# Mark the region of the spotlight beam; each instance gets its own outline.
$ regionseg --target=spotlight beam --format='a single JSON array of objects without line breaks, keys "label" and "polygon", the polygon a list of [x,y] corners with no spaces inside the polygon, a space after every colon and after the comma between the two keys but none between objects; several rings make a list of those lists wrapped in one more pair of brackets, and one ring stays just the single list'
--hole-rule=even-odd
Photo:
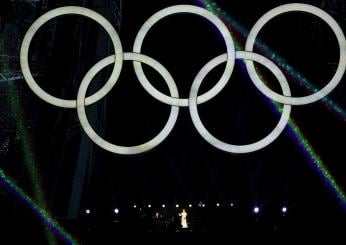
[{"label": "spotlight beam", "polygon": [[[321,178],[330,191],[335,194],[340,204],[346,209],[346,195],[344,191],[334,178],[320,157],[306,138],[297,123],[291,118],[288,123],[289,134],[299,146],[305,156]],[[198,0],[203,6],[221,18],[227,25],[232,33],[239,33],[242,37],[247,37],[249,31],[245,29],[242,25],[236,22],[229,14],[224,11],[214,2],[210,0]],[[292,67],[281,57],[270,49],[264,43],[257,41],[255,45],[264,52],[274,61],[279,64],[293,77],[312,91],[315,89],[311,83]],[[332,109],[343,121],[346,121],[346,111],[341,108],[338,104],[327,97],[324,97],[322,101],[328,106],[328,109]],[[275,112],[281,114],[281,109],[278,103],[273,102],[272,100],[266,99],[269,105],[273,108]],[[243,49],[237,38],[233,38],[236,49]]]}]

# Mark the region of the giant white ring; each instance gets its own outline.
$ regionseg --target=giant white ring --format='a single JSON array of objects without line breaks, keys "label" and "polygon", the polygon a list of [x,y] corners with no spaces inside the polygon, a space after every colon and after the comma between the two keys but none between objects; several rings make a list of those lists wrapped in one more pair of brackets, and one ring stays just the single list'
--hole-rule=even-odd
[{"label": "giant white ring", "polygon": [[[212,89],[198,97],[197,101],[199,104],[207,101],[211,99],[219,93],[227,83],[231,76],[234,68],[235,60],[235,51],[233,39],[226,25],[215,15],[209,11],[202,8],[190,5],[176,5],[164,9],[156,13],[145,22],[139,31],[134,42],[133,53],[141,53],[142,45],[145,37],[152,26],[162,19],[173,14],[186,13],[196,14],[205,18],[214,24],[219,30],[224,38],[227,50],[227,55],[228,57],[225,70],[222,76]],[[168,96],[159,91],[154,87],[151,84],[146,77],[140,62],[133,62],[136,75],[142,85],[148,93],[161,102],[171,105],[188,107],[188,99],[181,99]]]},{"label": "giant white ring", "polygon": [[109,35],[113,44],[115,52],[115,63],[114,68],[110,77],[104,86],[96,93],[86,99],[86,105],[92,104],[103,98],[113,87],[117,81],[121,72],[123,61],[123,53],[121,41],[117,33],[111,23],[101,15],[96,12],[86,8],[75,6],[68,6],[66,7],[62,7],[49,11],[37,19],[31,26],[24,37],[20,53],[20,61],[22,72],[26,82],[35,94],[48,103],[59,107],[68,108],[76,108],[76,100],[67,100],[58,98],[51,95],[44,91],[37,83],[33,77],[30,70],[28,58],[30,45],[34,36],[43,24],[56,17],[69,14],[81,15],[89,18],[100,24],[106,31]]},{"label": "giant white ring", "polygon": [[[85,110],[85,98],[88,87],[95,75],[105,67],[115,62],[114,54],[102,60],[92,67],[86,75],[83,80],[78,91],[77,100],[77,109],[78,115],[81,125],[85,132],[93,142],[102,148],[110,152],[126,155],[130,155],[142,153],[151,150],[167,138],[176,123],[180,107],[172,106],[169,118],[165,126],[159,134],[151,140],[143,144],[135,146],[127,147],[112,144],[105,140],[96,133],[89,123]],[[172,77],[168,71],[159,63],[150,57],[141,54],[131,53],[124,53],[124,60],[135,60],[147,64],[156,70],[165,80],[169,88],[171,95],[177,98],[179,98],[178,90]]]},{"label": "giant white ring", "polygon": [[303,105],[315,102],[321,99],[330,93],[339,83],[342,79],[346,68],[346,43],[345,36],[341,28],[335,20],[327,13],[321,9],[318,8],[311,5],[298,3],[293,3],[291,4],[282,5],[271,10],[261,17],[254,26],[250,32],[247,40],[245,50],[251,52],[253,51],[255,41],[260,30],[273,18],[284,13],[295,11],[309,13],[319,17],[329,25],[335,34],[337,39],[340,50],[340,57],[337,71],[329,83],[323,88],[317,92],[307,96],[299,97],[290,97],[281,95],[273,91],[266,86],[257,74],[253,61],[247,62],[247,69],[251,79],[259,90],[265,95],[275,101],[286,104],[295,105]]},{"label": "giant white ring", "polygon": [[[267,146],[277,139],[286,126],[290,117],[291,105],[284,105],[282,115],[278,124],[271,133],[261,140],[251,144],[243,145],[234,145],[223,142],[213,136],[204,126],[199,116],[197,106],[197,97],[200,86],[207,74],[214,68],[227,60],[227,55],[223,54],[215,58],[204,66],[195,79],[192,85],[189,98],[189,104],[190,114],[194,125],[199,133],[208,143],[221,150],[231,153],[250,153],[261,149]],[[258,54],[249,52],[237,51],[236,56],[237,59],[244,59],[247,63],[250,60],[255,61],[263,65],[273,73],[278,80],[285,96],[289,96],[291,95],[287,80],[281,70],[270,60]]]}]

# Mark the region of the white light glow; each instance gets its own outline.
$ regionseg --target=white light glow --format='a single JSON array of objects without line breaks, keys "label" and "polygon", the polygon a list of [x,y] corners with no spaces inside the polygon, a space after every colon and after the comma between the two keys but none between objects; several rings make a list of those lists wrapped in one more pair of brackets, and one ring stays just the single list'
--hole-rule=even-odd
[{"label": "white light glow", "polygon": [[[75,6],[60,7],[47,12],[37,19],[30,27],[24,37],[20,51],[20,65],[25,81],[33,92],[44,101],[58,107],[67,108],[77,108],[77,113],[82,128],[90,139],[100,147],[110,152],[123,155],[132,155],[146,152],[156,147],[166,139],[174,128],[178,117],[179,107],[189,107],[190,114],[194,125],[199,134],[211,145],[226,152],[239,154],[257,151],[269,145],[278,138],[286,126],[290,117],[291,105],[302,105],[312,103],[327,96],[341,81],[346,69],[346,40],[342,29],[334,19],[323,10],[308,4],[294,3],[279,6],[269,11],[260,18],[250,32],[246,44],[245,51],[235,51],[233,39],[227,27],[220,18],[204,8],[191,5],[176,5],[160,10],[149,18],[140,29],[135,39],[133,47],[133,53],[127,53],[123,52],[121,41],[116,31],[110,22],[95,11],[86,8]],[[320,90],[311,95],[300,97],[292,97],[286,77],[276,64],[267,58],[253,52],[257,36],[263,27],[272,19],[287,12],[302,12],[314,15],[326,22],[335,34],[340,51],[338,67],[334,75],[328,84]],[[110,37],[115,54],[105,58],[94,65],[84,77],[79,88],[76,100],[67,100],[54,97],[43,90],[34,79],[29,66],[29,51],[32,40],[43,25],[54,18],[70,14],[83,16],[92,19],[102,26]],[[197,105],[205,102],[215,97],[227,84],[233,72],[236,58],[245,60],[246,65],[249,76],[254,84],[264,95],[273,100],[284,104],[280,121],[269,135],[256,142],[243,145],[235,145],[226,143],[213,136],[202,123],[198,113]],[[123,65],[124,60],[132,61],[137,78],[145,90],[156,99],[171,106],[169,117],[163,129],[152,139],[142,144],[134,146],[121,146],[110,143],[96,133],[90,124],[85,111],[85,107],[97,102],[106,96],[118,81]],[[144,39],[154,25],[161,20],[174,14],[190,14],[197,15],[211,22],[220,32],[225,42],[226,53],[211,60],[202,68],[195,78],[191,87],[188,99],[181,99],[174,79],[165,67],[157,61],[141,53]],[[261,64],[270,70],[279,82],[282,90],[282,95],[275,92],[266,86],[258,75],[253,62]],[[152,85],[144,74],[142,63],[150,66],[160,74],[168,86],[170,95],[163,94]],[[104,86],[93,95],[86,97],[88,88],[94,77],[108,65],[114,65],[110,78],[106,81]],[[199,96],[198,91],[205,77],[217,66],[222,63],[226,63],[224,72],[221,77],[210,90]],[[185,54],[181,54],[183,59]]]}]

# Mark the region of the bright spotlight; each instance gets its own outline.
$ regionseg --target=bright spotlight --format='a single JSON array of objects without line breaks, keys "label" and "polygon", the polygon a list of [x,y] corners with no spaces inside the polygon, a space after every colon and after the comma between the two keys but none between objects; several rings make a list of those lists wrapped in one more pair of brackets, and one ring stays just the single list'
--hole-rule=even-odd
[{"label": "bright spotlight", "polygon": [[189,204],[190,209],[192,206],[192,204]]},{"label": "bright spotlight", "polygon": [[148,208],[151,208],[151,204],[150,205],[149,203]]},{"label": "bright spotlight", "polygon": [[203,209],[206,205],[204,204],[202,204]]},{"label": "bright spotlight", "polygon": [[90,209],[86,209],[85,212],[86,214],[90,214],[91,210],[90,212]]},{"label": "bright spotlight", "polygon": [[162,204],[162,208],[165,208],[166,207],[165,204]]},{"label": "bright spotlight", "polygon": [[119,209],[115,208],[117,209],[114,209],[114,213],[117,214],[119,213]]},{"label": "bright spotlight", "polygon": [[176,204],[176,208],[179,208],[179,204]]},{"label": "bright spotlight", "polygon": [[253,211],[255,212],[253,213],[257,213],[255,214],[259,213],[260,210],[259,207],[255,207]]},{"label": "bright spotlight", "polygon": [[281,209],[282,213],[286,213],[287,211],[287,207],[282,207],[282,211]]},{"label": "bright spotlight", "polygon": [[135,206],[134,204],[133,208],[137,208],[136,204]]},{"label": "bright spotlight", "polygon": [[233,207],[234,207],[234,203],[231,203],[230,206]]},{"label": "bright spotlight", "polygon": [[220,207],[220,204],[218,203],[215,205],[218,207]]}]

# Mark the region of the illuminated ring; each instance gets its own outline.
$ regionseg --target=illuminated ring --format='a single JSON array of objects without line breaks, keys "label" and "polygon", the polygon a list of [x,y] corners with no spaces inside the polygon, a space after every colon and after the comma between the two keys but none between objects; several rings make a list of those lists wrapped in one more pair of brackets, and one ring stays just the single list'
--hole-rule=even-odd
[{"label": "illuminated ring", "polygon": [[116,58],[114,68],[110,77],[106,84],[96,93],[86,99],[86,105],[92,104],[103,98],[113,87],[118,79],[121,72],[123,61],[123,53],[121,41],[117,33],[111,24],[102,16],[96,12],[82,7],[73,6],[63,7],[52,10],[44,14],[33,23],[25,35],[21,48],[20,55],[20,61],[21,67],[25,80],[34,93],[40,97],[43,100],[55,106],[66,108],[76,108],[76,100],[66,100],[55,97],[47,93],[43,90],[41,88],[34,79],[30,70],[28,58],[30,44],[35,34],[43,24],[56,17],[69,14],[81,15],[92,19],[101,25],[108,33],[113,43]]},{"label": "illuminated ring", "polygon": [[[143,41],[148,32],[152,26],[162,19],[173,14],[184,13],[196,14],[205,18],[214,24],[220,31],[225,41],[228,57],[225,70],[221,78],[215,86],[211,90],[200,96],[197,100],[198,103],[203,103],[211,99],[219,93],[227,83],[231,76],[234,68],[235,58],[235,50],[232,37],[226,25],[214,14],[202,8],[190,5],[178,5],[166,8],[156,13],[145,22],[139,31],[136,37],[133,49],[133,53],[141,53]],[[146,77],[140,62],[133,62],[135,71],[139,81],[148,93],[158,100],[166,104],[177,106],[181,106],[188,107],[188,99],[182,99],[170,97],[162,93],[152,86]]]},{"label": "illuminated ring", "polygon": [[245,50],[251,52],[253,51],[256,38],[259,32],[263,27],[266,24],[273,18],[281,14],[294,11],[309,13],[319,17],[329,25],[335,34],[337,39],[340,50],[340,58],[337,70],[334,76],[328,84],[318,92],[307,96],[299,97],[290,97],[281,95],[273,91],[266,86],[257,74],[253,61],[247,62],[247,69],[251,78],[251,79],[259,90],[268,97],[275,101],[286,104],[295,105],[303,105],[315,102],[321,99],[327,95],[336,87],[343,77],[346,67],[346,42],[344,34],[337,22],[326,12],[316,7],[306,4],[294,3],[280,6],[271,10],[259,19],[250,32],[247,41]]},{"label": "illuminated ring", "polygon": [[[277,139],[286,126],[290,117],[291,105],[284,105],[282,115],[279,122],[273,131],[267,136],[261,140],[251,144],[243,145],[233,145],[222,142],[209,133],[202,123],[199,116],[197,108],[197,101],[198,91],[202,82],[208,73],[214,68],[227,60],[227,55],[223,54],[215,58],[203,67],[196,77],[191,88],[189,100],[189,107],[192,120],[198,132],[205,140],[218,149],[231,153],[247,153],[259,150],[267,146]],[[236,52],[236,59],[243,59],[249,62],[248,60],[256,61],[269,69],[275,76],[278,80],[285,96],[289,96],[291,95],[287,80],[281,70],[270,60],[258,54],[249,52]]]},{"label": "illuminated ring", "polygon": [[[115,56],[113,55],[102,60],[92,67],[83,80],[78,90],[77,103],[77,110],[79,119],[82,127],[91,140],[99,146],[107,151],[119,154],[128,155],[143,153],[155,147],[165,140],[173,128],[177,120],[179,109],[180,107],[172,106],[169,118],[162,131],[153,139],[143,144],[136,146],[127,147],[115,145],[108,142],[99,136],[93,129],[88,121],[85,110],[85,104],[84,102],[87,90],[92,80],[100,70],[107,66],[114,63]],[[160,75],[164,78],[169,88],[171,95],[177,98],[179,97],[178,90],[172,77],[170,74],[161,64],[149,57],[141,54],[131,53],[124,53],[124,60],[135,60],[146,64],[158,71]]]}]

